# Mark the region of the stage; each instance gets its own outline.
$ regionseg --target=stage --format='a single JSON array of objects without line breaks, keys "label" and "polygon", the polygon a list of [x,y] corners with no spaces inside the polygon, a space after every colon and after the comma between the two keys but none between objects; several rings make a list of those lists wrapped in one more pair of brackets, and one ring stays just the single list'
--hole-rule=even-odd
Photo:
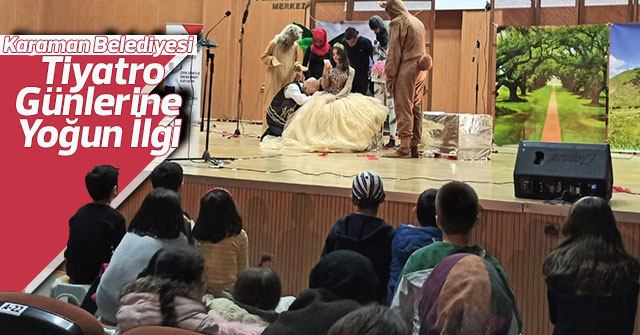
[{"label": "stage", "polygon": [[[211,164],[181,161],[185,174],[185,182],[181,192],[183,206],[194,218],[198,214],[200,197],[213,187],[225,187],[233,194],[250,240],[250,264],[256,264],[263,253],[273,254],[275,260],[269,265],[281,275],[283,294],[295,295],[307,288],[309,271],[319,259],[326,235],[335,220],[355,210],[350,201],[352,179],[355,174],[368,169],[377,171],[383,178],[387,199],[380,209],[380,216],[394,226],[404,223],[416,224],[413,207],[419,193],[428,188],[436,188],[451,180],[466,181],[477,191],[483,208],[482,215],[472,234],[473,240],[499,259],[506,270],[524,320],[524,334],[552,334],[548,319],[545,284],[541,274],[542,263],[549,252],[562,240],[559,231],[570,205],[548,204],[541,201],[514,198],[513,173],[516,148],[499,148],[489,161],[458,161],[441,158],[391,159],[381,157],[384,151],[360,154],[280,152],[260,148],[258,137],[262,129],[261,125],[243,124],[241,138],[231,137],[236,125],[232,123],[214,122],[211,133],[210,154],[215,157],[236,159],[217,167]],[[614,193],[611,201],[628,251],[636,257],[640,257],[640,195]],[[640,192],[640,157],[624,154],[613,154],[614,185]],[[151,188],[148,179],[130,195],[118,209],[130,220]],[[198,128],[193,128],[190,151],[193,159],[201,157],[205,140]],[[172,156],[186,153],[185,147]],[[146,169],[147,175],[153,164]]]},{"label": "stage", "polygon": [[[476,190],[485,209],[528,212],[532,213],[565,215],[569,206],[548,205],[541,201],[514,198],[513,172],[517,148],[498,147],[489,161],[459,161],[442,158],[392,159],[381,157],[386,151],[363,153],[306,153],[291,151],[277,151],[260,148],[258,136],[262,131],[262,125],[244,124],[241,129],[244,136],[236,138],[230,136],[235,129],[235,123],[215,122],[212,126],[210,149],[212,157],[236,158],[218,168],[203,163],[181,162],[187,175],[205,177],[222,178],[235,185],[268,183],[280,189],[304,193],[314,186],[333,194],[347,196],[353,176],[364,170],[374,170],[382,176],[389,199],[401,201],[414,201],[418,194],[428,188],[436,188],[451,180],[466,181]],[[640,157],[627,154],[613,154],[614,185],[628,188],[635,192],[640,192],[640,179],[636,176],[640,169]],[[611,203],[619,221],[640,222],[640,196],[622,193],[614,193]],[[193,136],[200,136],[200,150],[192,150],[192,155],[199,157],[203,151],[204,135],[195,129]]]}]

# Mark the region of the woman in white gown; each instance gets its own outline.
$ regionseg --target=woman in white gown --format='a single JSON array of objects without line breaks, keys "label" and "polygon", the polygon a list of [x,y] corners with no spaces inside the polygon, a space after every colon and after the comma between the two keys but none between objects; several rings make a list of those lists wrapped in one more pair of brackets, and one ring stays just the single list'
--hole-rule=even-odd
[{"label": "woman in white gown", "polygon": [[277,149],[283,148],[314,152],[363,152],[371,145],[373,137],[380,129],[388,114],[388,109],[377,99],[357,93],[350,93],[355,71],[349,65],[348,57],[343,45],[336,43],[333,48],[333,59],[336,65],[333,69],[327,62],[323,73],[322,84],[324,91],[315,93],[309,101],[297,110],[286,125],[281,138],[270,138],[261,143],[263,147]]}]

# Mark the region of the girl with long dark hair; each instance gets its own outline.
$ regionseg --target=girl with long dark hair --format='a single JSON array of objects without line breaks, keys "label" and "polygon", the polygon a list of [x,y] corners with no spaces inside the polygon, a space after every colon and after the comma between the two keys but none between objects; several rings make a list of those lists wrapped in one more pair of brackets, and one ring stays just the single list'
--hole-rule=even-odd
[{"label": "girl with long dark hair", "polygon": [[207,292],[219,297],[223,291],[232,289],[237,279],[238,275],[248,267],[248,238],[246,233],[243,229],[243,224],[232,196],[226,189],[216,188],[204,195],[201,200],[199,215],[192,233],[198,248],[205,258],[207,286]]},{"label": "girl with long dark hair", "polygon": [[574,203],[567,220],[562,229],[562,233],[566,238],[546,259],[543,266],[543,271],[548,287],[548,299],[551,322],[555,325],[554,335],[567,334],[633,334],[639,288],[640,263],[625,250],[612,210],[606,201],[597,197],[585,197]]},{"label": "girl with long dark hair", "polygon": [[170,246],[188,246],[181,207],[181,200],[178,194],[174,191],[162,188],[153,190],[145,199],[129,225],[128,232],[115,250],[108,267],[101,279],[97,291],[97,299],[98,313],[106,323],[115,323],[115,316],[118,306],[119,293],[122,286],[131,281],[135,280],[140,271],[146,266],[150,259],[159,249]]}]

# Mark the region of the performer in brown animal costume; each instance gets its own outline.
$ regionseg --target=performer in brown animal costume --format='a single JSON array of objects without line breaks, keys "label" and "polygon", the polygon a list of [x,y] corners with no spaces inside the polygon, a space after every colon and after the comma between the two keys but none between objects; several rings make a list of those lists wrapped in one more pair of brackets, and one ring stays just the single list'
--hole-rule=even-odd
[{"label": "performer in brown animal costume", "polygon": [[389,0],[380,3],[391,19],[389,26],[390,34],[389,48],[385,68],[387,90],[394,97],[394,104],[398,125],[398,133],[401,143],[400,148],[394,152],[384,156],[395,158],[419,158],[418,146],[421,142],[422,128],[422,102],[424,93],[427,71],[432,67],[432,59],[426,52],[426,33],[425,28],[421,21],[414,16],[410,14],[401,0]]}]

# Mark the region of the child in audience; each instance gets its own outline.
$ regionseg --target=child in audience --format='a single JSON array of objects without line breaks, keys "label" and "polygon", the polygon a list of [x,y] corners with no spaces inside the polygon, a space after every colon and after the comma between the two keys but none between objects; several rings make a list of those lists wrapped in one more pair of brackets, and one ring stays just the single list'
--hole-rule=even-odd
[{"label": "child in audience", "polygon": [[413,252],[436,241],[442,241],[442,232],[436,225],[435,201],[437,193],[437,189],[429,189],[420,194],[415,209],[416,215],[420,226],[418,227],[403,224],[398,227],[391,246],[392,258],[391,262],[387,301],[392,301],[395,288],[404,266]]},{"label": "child in audience", "polygon": [[447,257],[440,261],[424,284],[420,294],[421,298],[419,305],[420,335],[438,335],[442,334],[457,335],[477,334],[490,335],[518,335],[519,331],[516,314],[517,312],[516,303],[506,282],[504,281],[494,263],[473,254],[459,253]]},{"label": "child in audience", "polygon": [[586,197],[579,200],[574,204],[562,229],[562,234],[566,238],[546,259],[543,266],[543,273],[547,283],[550,320],[555,326],[554,335],[575,334],[633,334],[638,300],[640,264],[625,250],[620,232],[616,226],[616,221],[609,205],[605,200],[597,197]]},{"label": "child in audience", "polygon": [[[505,272],[497,259],[487,253],[485,249],[477,245],[472,245],[470,240],[471,232],[479,216],[479,204],[477,194],[469,185],[455,180],[442,186],[436,196],[436,224],[443,232],[443,241],[433,243],[414,252],[409,258],[403,270],[394,295],[392,306],[399,306],[403,315],[409,324],[413,324],[412,333],[417,335],[420,328],[418,317],[418,307],[421,298],[420,291],[424,282],[438,263],[447,256],[458,253],[468,253],[477,255],[484,258],[495,266],[501,279],[505,282],[505,287],[509,287]],[[521,327],[520,314],[516,313],[519,327]],[[512,291],[508,290],[509,297],[513,297]]]},{"label": "child in audience", "polygon": [[342,299],[332,292],[324,289],[309,289],[300,294],[290,307],[288,311],[282,313],[277,320],[265,329],[262,335],[327,335],[330,328],[341,318],[360,307],[357,302],[349,299]]},{"label": "child in audience", "polygon": [[110,206],[111,202],[118,193],[118,169],[109,165],[95,166],[85,177],[85,185],[93,201],[81,207],[69,221],[69,237],[65,253],[66,263],[66,272],[72,284],[90,284],[97,278],[102,263],[109,263],[113,252],[122,239],[126,232],[126,225],[125,218]]},{"label": "child in audience", "polygon": [[141,270],[145,268],[150,259],[159,249],[169,246],[188,246],[187,240],[184,234],[184,228],[179,195],[173,191],[162,188],[153,190],[144,200],[140,208],[130,223],[128,231],[115,251],[108,267],[101,279],[97,291],[97,297],[98,315],[102,317],[102,322],[114,324],[116,312],[118,305],[120,289],[126,284],[136,279]]},{"label": "child in audience", "polygon": [[222,317],[214,311],[208,311],[202,301],[206,284],[204,278],[204,260],[198,251],[192,248],[174,248],[170,247],[161,249],[153,255],[144,271],[140,273],[139,279],[123,287],[120,302],[120,307],[116,316],[119,333],[125,332],[133,328],[144,326],[164,326],[181,328],[208,335],[243,334],[261,334],[265,327],[260,326],[226,322]]},{"label": "child in audience", "polygon": [[193,232],[197,247],[205,257],[207,285],[207,292],[218,298],[224,290],[231,290],[236,282],[238,275],[248,267],[248,238],[246,232],[242,229],[243,224],[231,194],[225,189],[217,188],[210,191],[201,198],[200,211]]},{"label": "child in audience", "polygon": [[227,321],[236,321],[244,323],[261,324],[266,326],[277,319],[278,314],[274,311],[278,305],[281,297],[281,282],[276,272],[269,268],[263,265],[272,258],[264,256],[258,267],[251,267],[242,272],[238,277],[234,287],[232,295],[225,292],[221,293],[225,298],[216,298],[207,303],[208,308],[217,312],[223,316]]},{"label": "child in audience", "polygon": [[377,304],[373,304],[368,306],[362,307],[355,311],[348,314],[333,325],[327,335],[410,335],[409,327],[396,309],[392,309]]},{"label": "child in audience", "polygon": [[153,189],[162,187],[168,189],[178,193],[183,183],[183,170],[181,166],[177,163],[168,161],[164,161],[153,169],[150,176],[151,181]]},{"label": "child in audience", "polygon": [[[181,166],[174,162],[164,161],[153,169],[150,176],[151,183],[153,188],[165,188],[178,193],[183,184],[183,170]],[[188,238],[189,244],[193,245],[194,241],[191,233],[193,224],[194,224],[189,213],[182,209],[185,225],[185,234]]]},{"label": "child in audience", "polygon": [[389,278],[389,274],[391,259],[391,243],[394,236],[394,229],[382,219],[377,217],[379,206],[385,201],[385,194],[381,177],[375,171],[365,171],[355,177],[352,186],[352,201],[358,211],[337,220],[326,239],[322,255],[323,257],[334,251],[344,249],[356,251],[371,260],[379,281],[379,285],[377,293],[377,301],[384,303],[386,299],[386,289]]},{"label": "child in audience", "polygon": [[317,265],[311,270],[309,283],[309,287],[313,289],[317,288],[330,290],[342,299],[352,299],[364,305],[378,300],[378,287],[379,283],[372,262],[367,258],[356,252],[348,250],[339,250],[321,258]]}]

